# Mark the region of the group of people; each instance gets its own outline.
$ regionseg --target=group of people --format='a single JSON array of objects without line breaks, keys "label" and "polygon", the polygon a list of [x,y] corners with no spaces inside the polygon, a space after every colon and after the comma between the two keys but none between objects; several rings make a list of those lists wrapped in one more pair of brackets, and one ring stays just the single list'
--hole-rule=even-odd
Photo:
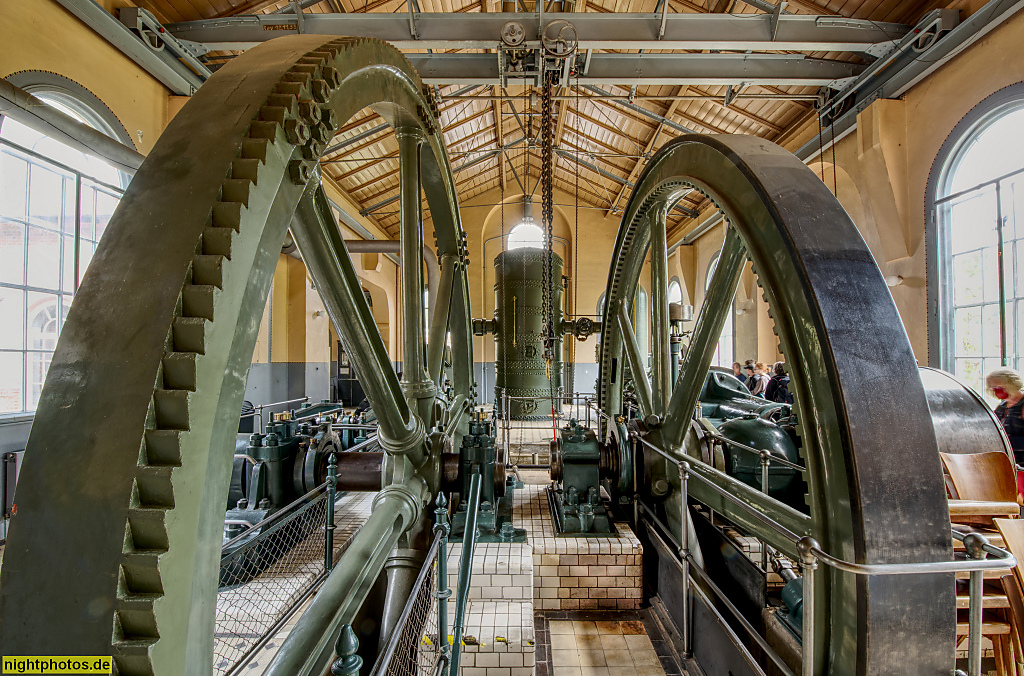
[{"label": "group of people", "polygon": [[790,377],[786,372],[784,362],[780,361],[775,363],[771,368],[771,373],[763,362],[756,362],[751,359],[742,364],[738,362],[733,363],[732,367],[734,376],[742,382],[753,395],[762,397],[773,402],[793,404],[793,397],[789,389]]}]

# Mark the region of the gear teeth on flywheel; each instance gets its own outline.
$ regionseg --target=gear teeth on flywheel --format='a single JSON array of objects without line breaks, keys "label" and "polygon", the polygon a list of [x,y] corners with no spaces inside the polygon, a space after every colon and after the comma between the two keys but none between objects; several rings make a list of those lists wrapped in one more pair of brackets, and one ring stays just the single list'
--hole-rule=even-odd
[{"label": "gear teeth on flywheel", "polygon": [[342,51],[371,41],[341,37],[310,52],[284,73],[263,106],[258,111],[222,185],[220,201],[212,207],[208,223],[197,243],[189,277],[182,288],[151,402],[149,420],[140,451],[125,530],[123,557],[119,569],[112,638],[116,674],[154,674],[150,651],[160,637],[154,606],[165,595],[159,560],[171,547],[165,519],[175,505],[173,474],[187,461],[185,441],[190,430],[190,401],[198,387],[198,376],[231,257],[233,240],[244,230],[250,196],[269,155],[270,144],[286,143],[301,149],[302,155],[313,162],[339,127],[336,113],[326,106],[342,80],[338,71],[327,63]]}]

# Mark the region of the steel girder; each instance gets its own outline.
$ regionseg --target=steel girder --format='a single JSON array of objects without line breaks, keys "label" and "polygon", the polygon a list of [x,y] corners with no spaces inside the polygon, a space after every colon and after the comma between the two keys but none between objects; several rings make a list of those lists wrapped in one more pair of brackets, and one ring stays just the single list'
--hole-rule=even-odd
[{"label": "steel girder", "polygon": [[[442,424],[447,434],[459,436],[463,410],[473,398],[472,349],[464,239],[443,139],[422,84],[400,52],[377,40],[295,36],[260,46],[219,70],[172,121],[140,168],[117,209],[72,305],[43,388],[19,483],[19,512],[11,526],[0,583],[0,642],[10,654],[48,654],[57,636],[63,654],[93,654],[110,650],[121,674],[203,674],[211,671],[215,597],[225,501],[240,406],[260,320],[285,232],[290,226],[341,338],[360,359],[353,363],[380,421],[380,439],[386,450],[385,483],[372,516],[320,592],[298,641],[303,669],[321,673],[341,623],[350,621],[387,555],[436,489],[441,448],[426,432]],[[316,183],[316,161],[338,126],[369,105],[393,125],[422,133],[421,173],[440,255],[459,260],[445,317],[451,337],[455,402],[440,420],[421,418],[405,399],[370,315],[333,215]]]},{"label": "steel girder", "polygon": [[[808,58],[802,55],[764,54],[685,54],[592,54],[587,71],[578,78],[579,85],[723,85],[742,86],[751,84],[813,86],[838,86],[863,71],[864,66],[848,62]],[[425,83],[432,85],[501,85],[502,81],[498,58],[493,54],[458,53],[408,54]],[[520,78],[532,83],[536,74],[519,76],[515,72],[505,72],[505,81],[516,83]]]},{"label": "steel girder", "polygon": [[[656,14],[622,13],[559,13],[550,19],[568,20],[577,28],[580,50],[599,49],[782,51],[858,52],[879,56],[910,31],[912,26],[832,16],[781,15],[776,21],[771,15],[669,14],[664,17],[664,34],[659,38],[663,16]],[[538,48],[540,27],[545,20],[532,13],[483,13],[477,14],[415,13],[415,37],[408,16],[401,14],[356,14],[303,14],[302,32],[311,34],[354,35],[384,39],[401,49],[493,49],[499,46],[502,26],[511,20],[523,24],[527,38],[522,47]],[[298,31],[295,15],[271,14],[230,17],[169,24],[166,28],[174,37],[200,43],[212,50],[243,50],[282,35],[294,34]]]},{"label": "steel girder", "polygon": [[[623,356],[638,350],[621,324],[652,242],[652,228],[665,229],[664,212],[688,189],[702,190],[724,213],[729,223],[721,253],[665,416],[649,425],[649,439],[682,459],[690,455],[691,472],[707,478],[796,534],[814,536],[833,556],[862,563],[897,563],[949,559],[952,555],[948,515],[935,435],[913,352],[888,289],[856,227],[826,186],[798,158],[764,139],[736,136],[683,136],[667,144],[648,164],[625,209],[609,274],[600,347],[598,393],[600,408],[613,418],[622,412]],[[809,517],[707,466],[692,455],[699,443],[692,422],[697,400],[747,259],[751,260],[769,307],[792,380],[809,492]],[[814,673],[841,675],[889,674],[948,675],[953,663],[955,625],[952,575],[932,575],[865,578],[826,569],[818,576],[814,627],[806,629],[805,639],[816,643]],[[781,551],[796,557],[794,544],[740,511],[698,481],[689,481],[691,494]],[[647,463],[655,478],[679,486],[677,470],[652,457]],[[673,489],[666,505],[671,527],[679,534],[679,493]],[[652,277],[652,286],[667,285],[668,279]]]}]

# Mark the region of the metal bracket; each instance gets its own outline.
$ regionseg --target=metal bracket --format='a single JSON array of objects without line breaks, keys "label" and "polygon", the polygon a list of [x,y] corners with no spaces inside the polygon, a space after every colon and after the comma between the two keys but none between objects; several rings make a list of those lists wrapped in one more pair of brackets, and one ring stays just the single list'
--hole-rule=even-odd
[{"label": "metal bracket", "polygon": [[302,9],[297,0],[291,0],[292,10],[296,17],[296,32],[299,34],[303,34],[304,20]]},{"label": "metal bracket", "polygon": [[419,11],[418,4],[413,0],[407,0],[407,5],[409,17],[409,27],[411,38],[418,41],[419,37],[416,25],[416,15]]},{"label": "metal bracket", "polygon": [[659,4],[661,8],[661,16],[658,34],[658,40],[662,40],[666,31],[668,3],[668,0],[659,0]]},{"label": "metal bracket", "polygon": [[779,25],[779,21],[782,13],[788,3],[786,0],[779,0],[769,18],[770,32],[770,39],[774,42],[776,39]]}]

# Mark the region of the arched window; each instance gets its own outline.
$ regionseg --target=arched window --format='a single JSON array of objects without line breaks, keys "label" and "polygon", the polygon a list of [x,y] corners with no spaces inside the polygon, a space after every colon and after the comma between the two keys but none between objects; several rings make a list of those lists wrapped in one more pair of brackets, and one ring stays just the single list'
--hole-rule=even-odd
[{"label": "arched window", "polygon": [[[12,119],[0,116],[0,415],[22,414],[35,410],[55,345],[73,296],[129,178],[109,164],[67,146]],[[52,107],[124,142],[129,141],[123,129],[110,123],[110,113],[90,94],[71,82],[51,74],[21,74],[10,79]],[[28,75],[39,75],[39,82],[24,81]]]},{"label": "arched window", "polygon": [[543,232],[539,226],[527,220],[515,225],[508,236],[507,250],[523,248],[544,248],[544,239]]},{"label": "arched window", "polygon": [[1013,92],[1008,88],[984,101],[958,125],[940,152],[937,162],[940,169],[931,185],[932,206],[931,221],[935,253],[930,278],[930,301],[937,310],[938,365],[955,374],[980,392],[984,391],[985,374],[1003,364],[1020,369],[1024,364],[1024,229],[1016,223],[1018,209],[1024,217],[1024,133],[1024,88]]},{"label": "arched window", "polygon": [[677,279],[672,279],[669,285],[668,292],[668,299],[669,303],[682,303],[682,297],[681,286]]},{"label": "arched window", "polygon": [[[734,360],[734,332],[733,313],[730,307],[730,311],[726,313],[726,319],[712,363],[715,366],[730,367]],[[709,287],[720,258],[720,251],[714,255],[708,266],[705,279],[705,293]]]}]

